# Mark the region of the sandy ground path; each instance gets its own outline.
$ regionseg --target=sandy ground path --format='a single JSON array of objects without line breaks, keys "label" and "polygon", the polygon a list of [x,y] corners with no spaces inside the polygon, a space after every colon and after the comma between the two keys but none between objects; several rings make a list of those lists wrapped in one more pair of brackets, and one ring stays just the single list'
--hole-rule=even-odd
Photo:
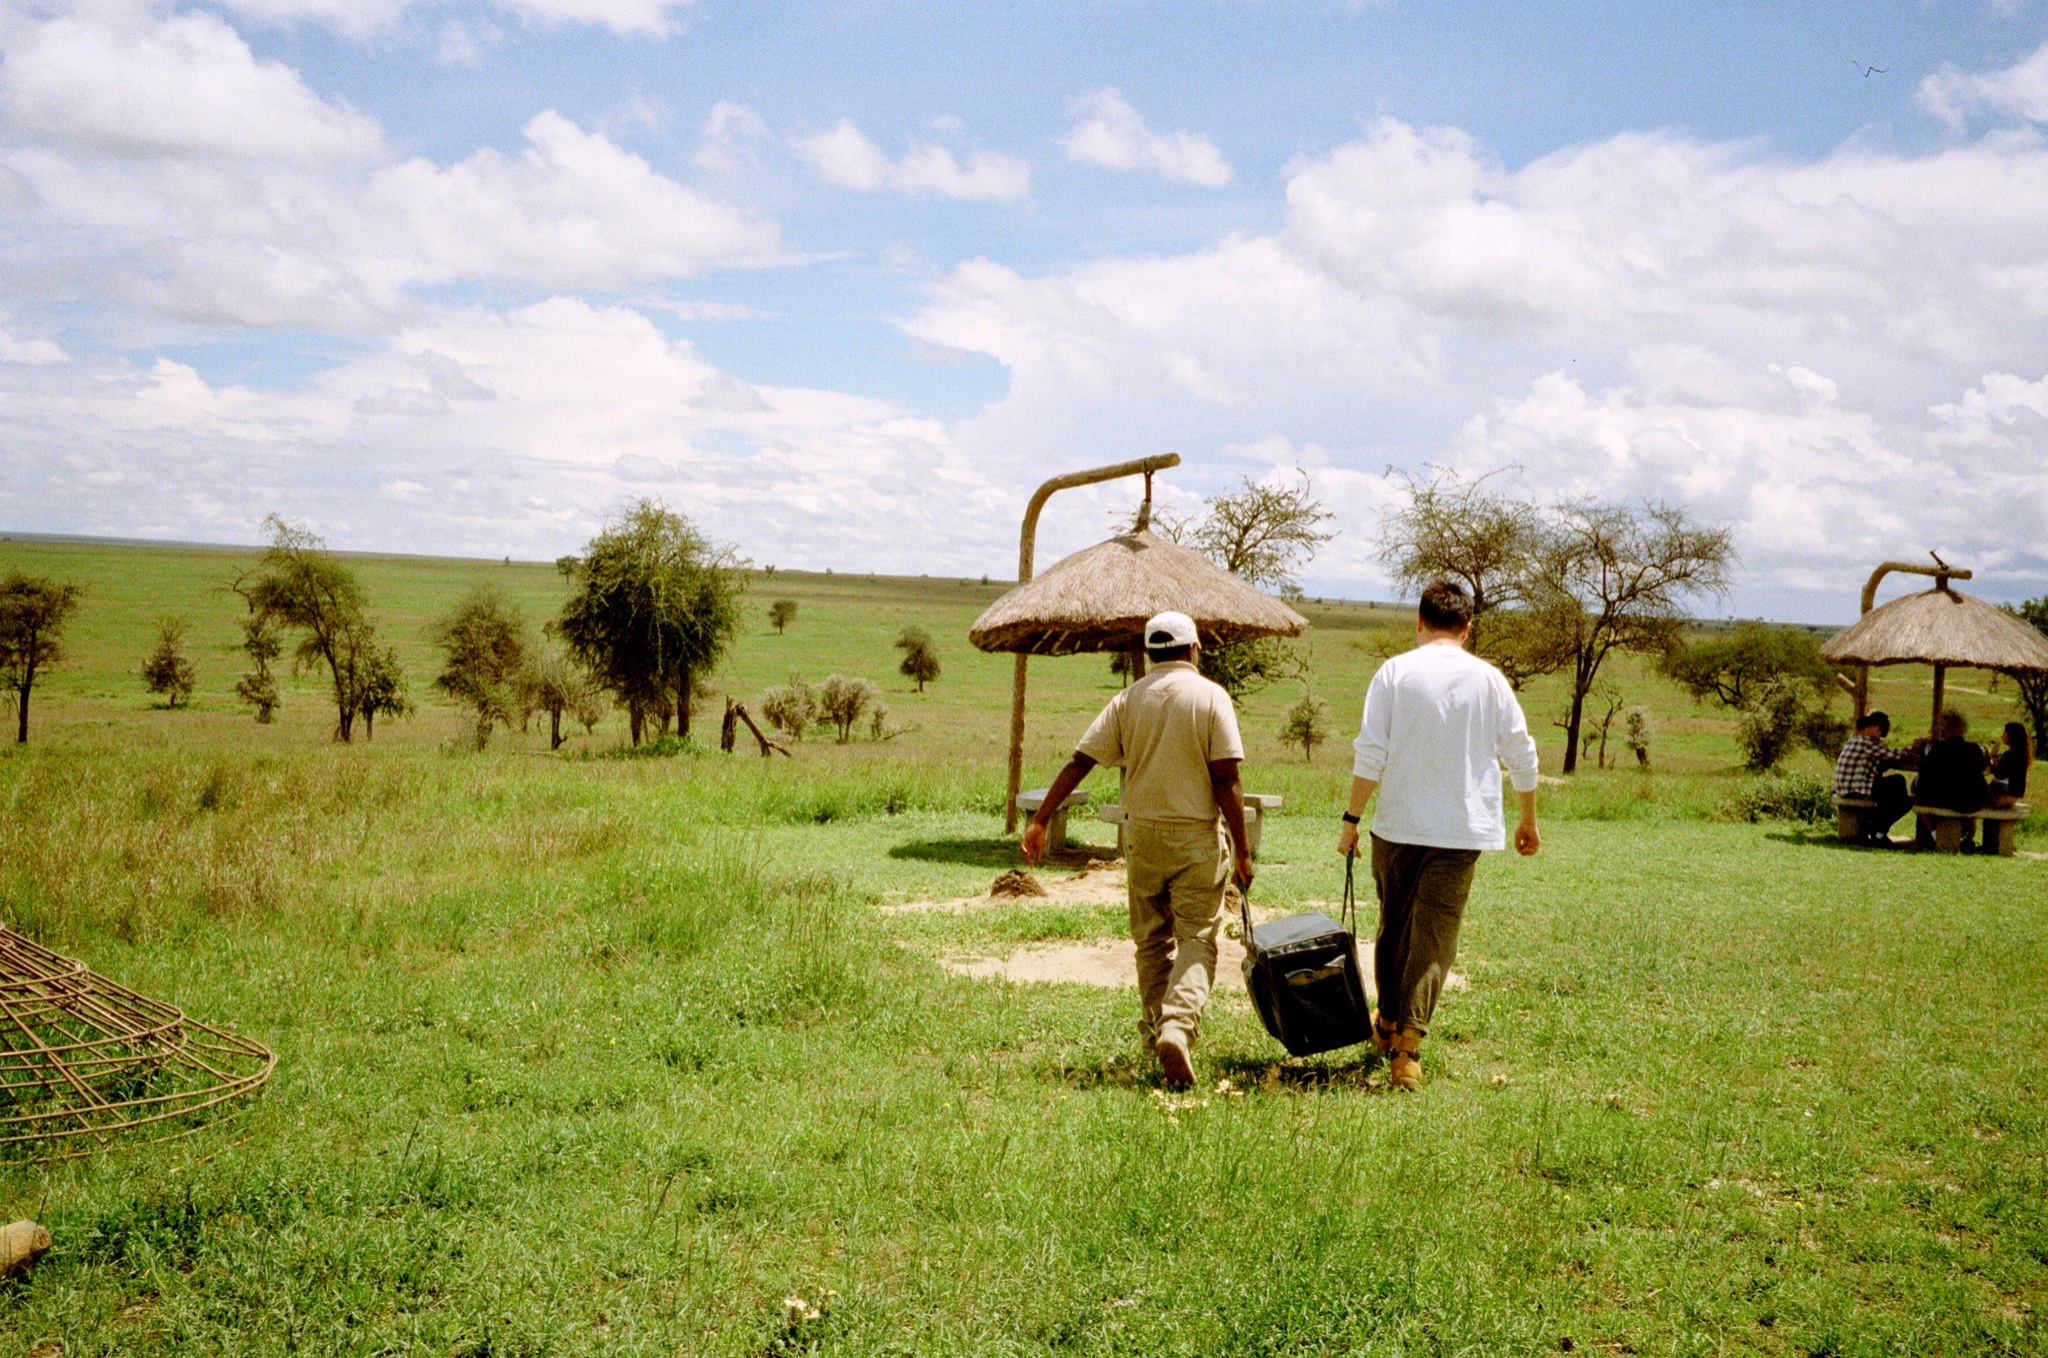
[{"label": "sandy ground path", "polygon": [[[938,955],[939,964],[956,975],[1026,984],[1078,984],[1106,988],[1135,988],[1135,946],[1128,937],[1092,942],[1024,944],[1003,955],[990,952],[951,952]],[[879,907],[884,914],[919,913],[963,914],[978,910],[1008,906],[1035,907],[1079,904],[1122,905],[1126,899],[1125,873],[1120,859],[1094,862],[1072,877],[1041,880],[1044,895],[987,895],[942,901],[916,901]],[[1243,989],[1242,964],[1246,952],[1239,941],[1226,935],[1219,939],[1216,984],[1217,989]],[[1336,902],[1303,902],[1299,910],[1319,909],[1334,919],[1340,907]],[[1469,983],[1463,972],[1453,971],[1446,981],[1446,990],[1462,989]],[[1254,922],[1278,916],[1280,911],[1253,906]],[[1369,971],[1371,956],[1362,948],[1361,964]]]}]

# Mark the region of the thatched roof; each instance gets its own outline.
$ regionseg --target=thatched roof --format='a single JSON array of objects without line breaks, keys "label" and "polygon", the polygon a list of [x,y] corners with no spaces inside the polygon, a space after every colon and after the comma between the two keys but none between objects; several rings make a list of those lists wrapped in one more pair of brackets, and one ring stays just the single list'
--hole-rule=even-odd
[{"label": "thatched roof", "polygon": [[1872,610],[1821,647],[1822,658],[1838,664],[1882,665],[1911,662],[2001,670],[2048,669],[2048,638],[2021,620],[1978,599],[1943,587],[1898,598]]},{"label": "thatched roof", "polygon": [[1192,616],[1207,646],[1264,636],[1298,636],[1308,622],[1291,608],[1225,572],[1200,555],[1140,529],[1067,556],[1040,575],[1002,595],[978,619],[969,633],[972,644],[986,651],[1016,651],[1044,655],[1127,650],[1136,645],[1144,622],[1155,613],[1172,608]]}]

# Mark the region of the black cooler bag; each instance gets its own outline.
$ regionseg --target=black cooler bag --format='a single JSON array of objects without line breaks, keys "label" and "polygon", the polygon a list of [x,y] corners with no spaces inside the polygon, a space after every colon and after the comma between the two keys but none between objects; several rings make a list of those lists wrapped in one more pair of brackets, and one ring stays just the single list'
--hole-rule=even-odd
[{"label": "black cooler bag", "polygon": [[1265,1028],[1294,1056],[1305,1056],[1365,1042],[1371,1037],[1370,1009],[1357,957],[1353,926],[1356,918],[1351,858],[1347,858],[1342,925],[1317,911],[1252,926],[1247,901],[1240,898],[1246,955],[1242,964],[1246,985]]}]

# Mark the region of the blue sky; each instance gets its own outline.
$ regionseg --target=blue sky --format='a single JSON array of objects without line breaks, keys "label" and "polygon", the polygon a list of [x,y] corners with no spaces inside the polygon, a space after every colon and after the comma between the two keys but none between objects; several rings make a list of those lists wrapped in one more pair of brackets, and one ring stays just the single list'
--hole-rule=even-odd
[{"label": "blue sky", "polygon": [[[1978,567],[1982,591],[2005,599],[2048,589],[2048,11],[2038,1],[1781,6],[1213,2],[1000,6],[628,0],[227,0],[215,5],[0,0],[0,521],[13,529],[247,541],[267,511],[302,517],[343,547],[546,557],[572,549],[630,495],[657,494],[762,562],[891,572],[1007,573],[1020,504],[1045,474],[1171,448],[1187,460],[1165,493],[1184,512],[1243,477],[1313,475],[1342,531],[1308,573],[1310,592],[1385,594],[1372,541],[1406,474],[1495,472],[1528,497],[1663,498],[1737,529],[1743,583],[1709,611],[1840,619],[1870,562],[1939,548]],[[1083,546],[1131,499],[1122,487],[1060,503],[1046,551]]]}]

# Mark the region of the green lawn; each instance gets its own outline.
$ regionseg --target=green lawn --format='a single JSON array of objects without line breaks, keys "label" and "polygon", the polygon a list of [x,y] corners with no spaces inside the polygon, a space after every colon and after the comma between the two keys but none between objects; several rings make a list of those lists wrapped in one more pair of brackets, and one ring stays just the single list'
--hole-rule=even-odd
[{"label": "green lawn", "polygon": [[[1009,907],[960,916],[885,914],[879,904],[975,893],[1014,858],[997,831],[1007,660],[973,656],[961,636],[994,585],[809,577],[755,583],[757,612],[785,592],[803,607],[790,635],[749,634],[731,666],[734,692],[751,693],[793,667],[891,677],[888,641],[909,622],[939,637],[948,670],[928,695],[888,695],[911,734],[883,745],[806,742],[796,758],[611,758],[618,720],[554,758],[530,735],[461,753],[459,713],[434,704],[365,745],[333,747],[309,683],[276,728],[258,728],[231,705],[233,599],[207,593],[234,556],[0,543],[0,570],[25,561],[90,583],[74,667],[54,679],[31,746],[0,749],[0,914],[104,973],[269,1042],[282,1057],[270,1089],[238,1119],[184,1140],[62,1165],[0,1168],[0,1213],[42,1219],[58,1244],[32,1276],[0,1289],[0,1353],[80,1354],[1531,1353],[1979,1354],[2048,1352],[2037,1310],[2048,1305],[2048,868],[2041,862],[1851,852],[1817,829],[1717,817],[1739,778],[1725,722],[1630,672],[1661,718],[1657,773],[1591,772],[1547,797],[1545,853],[1483,862],[1460,958],[1471,984],[1444,999],[1419,1096],[1388,1095],[1371,1061],[1284,1061],[1237,993],[1220,998],[1198,1048],[1199,1096],[1170,1101],[1137,1059],[1131,992],[960,980],[934,962],[943,952],[1115,935],[1114,909]],[[1268,827],[1257,901],[1272,910],[1334,899],[1342,879],[1328,847],[1346,733],[1310,767],[1272,742],[1287,693],[1251,703],[1252,783],[1290,796]],[[537,618],[560,588],[545,567],[365,560],[363,569],[418,683],[430,664],[418,628],[474,578],[505,579]],[[211,639],[198,712],[154,712],[129,674],[165,611]],[[1101,661],[1035,665],[1034,769],[1042,778],[1110,684]],[[1317,687],[1351,709],[1392,611],[1315,609]],[[823,1311],[790,1323],[787,1296]]]}]

